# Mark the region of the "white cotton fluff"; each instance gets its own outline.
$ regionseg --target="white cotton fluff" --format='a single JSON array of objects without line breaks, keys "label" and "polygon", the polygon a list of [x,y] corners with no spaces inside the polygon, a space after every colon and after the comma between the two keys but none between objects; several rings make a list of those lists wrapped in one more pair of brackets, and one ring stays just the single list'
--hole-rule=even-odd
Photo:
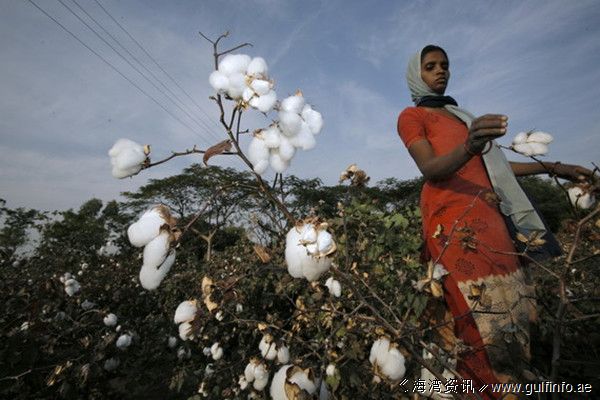
[{"label": "white cotton fluff", "polygon": [[553,141],[553,136],[550,134],[545,132],[539,131],[534,131],[536,132],[531,132],[527,137],[527,142],[530,143],[539,143],[547,145]]},{"label": "white cotton fluff", "polygon": [[140,282],[143,288],[147,290],[153,290],[157,288],[164,279],[173,265],[175,261],[176,257],[176,253],[174,249],[169,252],[169,254],[164,261],[158,268],[144,264],[140,271]]},{"label": "white cotton fluff", "polygon": [[271,91],[272,87],[272,83],[266,80],[259,79],[255,79],[251,82],[250,87],[253,91],[255,93],[259,96],[263,96],[267,94]]},{"label": "white cotton fluff", "polygon": [[147,158],[146,147],[128,139],[123,138],[116,141],[108,153],[111,159],[112,171],[113,176],[119,179],[137,174],[142,168],[143,164]]},{"label": "white cotton fluff", "polygon": [[179,329],[179,337],[184,341],[186,341],[194,338],[192,327],[192,325],[188,322],[184,322],[179,325],[178,331]]},{"label": "white cotton fluff", "polygon": [[225,92],[233,99],[237,99],[242,98],[242,96],[246,87],[246,83],[244,74],[240,73],[235,73],[229,76],[229,84]]},{"label": "white cotton fluff", "polygon": [[298,94],[287,97],[281,103],[280,109],[284,111],[289,112],[296,114],[300,114],[302,111],[305,104],[305,99],[301,94]]},{"label": "white cotton fluff", "polygon": [[513,150],[525,156],[530,156],[534,155],[534,150],[531,145],[530,143],[520,143],[512,146]]},{"label": "white cotton fluff", "polygon": [[260,163],[264,161],[268,161],[269,157],[269,149],[266,145],[266,141],[255,135],[250,142],[247,153],[249,160],[255,168]]},{"label": "white cotton fluff", "polygon": [[334,376],[336,372],[336,368],[337,369],[335,365],[330,363],[326,368],[326,375],[329,376]]},{"label": "white cotton fluff", "polygon": [[334,244],[333,238],[331,234],[325,230],[321,230],[318,232],[318,236],[316,244],[317,244],[317,249],[320,255],[321,254],[325,254],[331,250],[333,248]]},{"label": "white cotton fluff", "polygon": [[171,335],[168,339],[167,343],[168,347],[172,349],[173,348],[177,345],[177,341],[176,337],[172,336]]},{"label": "white cotton fluff", "polygon": [[103,367],[106,371],[110,372],[119,367],[120,361],[118,358],[110,358],[106,360],[105,361]]},{"label": "white cotton fluff", "polygon": [[315,135],[319,134],[321,132],[323,125],[323,119],[321,113],[315,110],[309,105],[305,105],[302,111],[301,115],[303,119],[309,127],[312,134]]},{"label": "white cotton fluff", "polygon": [[300,129],[296,135],[290,138],[290,140],[294,147],[303,149],[304,150],[310,150],[316,146],[316,140],[314,136],[311,132],[306,122],[302,121]]},{"label": "white cotton fluff", "polygon": [[284,345],[281,345],[277,351],[277,362],[281,364],[285,364],[290,361],[289,360],[290,356],[288,347]]},{"label": "white cotton fluff", "polygon": [[129,227],[127,232],[130,243],[136,247],[141,247],[145,246],[158,236],[160,233],[160,229],[166,222],[158,207],[156,206],[146,211],[135,223],[134,223]]},{"label": "white cotton fluff", "polygon": [[309,281],[317,280],[321,275],[329,269],[332,260],[327,257],[316,258],[308,254],[306,247],[301,244],[301,233],[294,226],[286,236],[286,242],[285,257],[288,271],[292,277],[297,278],[303,277]]},{"label": "white cotton fluff", "polygon": [[270,388],[270,394],[273,400],[289,400],[285,392],[285,385],[287,378],[287,371],[292,365],[283,365],[274,376]]},{"label": "white cotton fluff", "polygon": [[235,73],[240,73],[245,74],[248,67],[252,59],[248,55],[242,54],[228,54],[219,62],[218,66],[218,70],[222,73],[229,76]]},{"label": "white cotton fluff", "polygon": [[289,161],[294,157],[296,150],[296,149],[291,142],[286,136],[282,134],[280,137],[279,153],[280,157],[284,160]]},{"label": "white cotton fluff", "polygon": [[209,82],[213,89],[218,92],[222,92],[226,91],[229,86],[229,78],[222,72],[217,70],[212,72],[209,77]]},{"label": "white cotton fluff", "polygon": [[68,296],[72,296],[76,293],[79,292],[81,287],[78,281],[72,278],[71,279],[67,279],[64,283],[65,291],[66,292]]},{"label": "white cotton fluff", "polygon": [[211,349],[210,349],[212,357],[215,361],[221,359],[223,355],[223,349],[220,345],[219,342],[215,342],[211,347]]},{"label": "white cotton fluff", "polygon": [[302,126],[303,121],[299,114],[289,111],[281,111],[278,113],[279,117],[279,126],[281,130],[286,136],[291,137],[295,136],[299,133]]},{"label": "white cotton fluff", "polygon": [[245,390],[248,386],[248,382],[245,377],[244,375],[240,375],[238,380],[238,384],[241,390]]},{"label": "white cotton fluff", "polygon": [[395,346],[391,346],[390,342],[387,338],[383,337],[376,340],[372,346],[369,359],[371,364],[379,366],[380,371],[390,379],[395,381],[403,377],[405,373],[405,359]]},{"label": "white cotton fluff", "polygon": [[264,95],[252,97],[249,102],[250,106],[264,113],[269,112],[275,105],[277,100],[277,96],[275,90],[271,90]]},{"label": "white cotton fluff", "polygon": [[272,126],[260,132],[261,134],[266,146],[270,149],[279,147],[281,142],[280,138],[282,134],[276,126]]},{"label": "white cotton fluff", "polygon": [[275,172],[279,173],[283,173],[289,166],[289,161],[284,160],[277,149],[271,149],[270,152],[269,163],[271,167]]},{"label": "white cotton fluff", "polygon": [[177,324],[184,322],[190,322],[194,320],[198,311],[197,302],[196,300],[188,300],[190,301],[185,301],[179,304],[175,312],[174,321]]},{"label": "white cotton fluff", "polygon": [[340,297],[341,295],[341,286],[340,282],[336,280],[332,277],[329,277],[326,282],[325,285],[328,289],[330,294],[334,296],[335,297]]},{"label": "white cotton fluff", "polygon": [[269,378],[268,370],[264,364],[260,363],[260,364],[256,365],[254,369],[254,380],[253,385],[254,389],[258,391],[262,391],[266,386],[268,382]]},{"label": "white cotton fluff", "polygon": [[117,340],[116,345],[119,349],[124,350],[130,346],[132,341],[132,337],[128,334],[122,334]]},{"label": "white cotton fluff", "polygon": [[103,322],[105,326],[109,327],[116,326],[118,320],[116,315],[114,313],[110,313],[104,317]]},{"label": "white cotton fluff", "polygon": [[450,274],[449,273],[445,268],[443,265],[438,263],[439,264],[435,264],[432,275],[432,278],[436,280],[440,280],[443,276]]},{"label": "white cotton fluff", "polygon": [[169,232],[165,232],[167,231],[161,233],[155,238],[148,243],[144,248],[143,253],[143,263],[145,266],[157,268],[164,262],[169,252],[170,238]]},{"label": "white cotton fluff", "polygon": [[246,72],[247,75],[254,77],[265,77],[268,73],[268,67],[266,61],[261,57],[254,57],[248,65]]},{"label": "white cotton fluff", "polygon": [[244,376],[247,381],[247,382],[251,382],[254,380],[255,376],[254,372],[257,364],[258,363],[253,360],[251,360],[246,366],[244,372]]},{"label": "white cotton fluff", "polygon": [[303,244],[316,243],[317,239],[317,231],[315,228],[314,224],[306,223],[308,224],[304,224],[303,228],[301,230],[301,241]]},{"label": "white cotton fluff", "polygon": [[250,87],[246,87],[243,92],[242,94],[242,98],[244,102],[248,102],[257,95],[255,93]]},{"label": "white cotton fluff", "polygon": [[306,371],[299,368],[290,376],[288,380],[290,383],[294,383],[298,385],[300,389],[305,390],[308,394],[313,395],[316,391],[317,387],[315,382],[311,379]]},{"label": "white cotton fluff", "polygon": [[219,321],[222,321],[224,319],[224,315],[223,311],[219,310],[215,315],[215,319]]},{"label": "white cotton fluff", "polygon": [[574,186],[568,189],[568,194],[572,205],[578,208],[583,209],[588,209],[593,206],[596,200],[594,195],[588,192],[584,191],[580,186]]},{"label": "white cotton fluff", "polygon": [[548,153],[548,147],[547,145],[543,143],[533,142],[528,142],[527,144],[529,145],[533,154],[531,155],[544,155]]},{"label": "white cotton fluff", "polygon": [[522,143],[526,143],[527,140],[528,132],[519,132],[514,138],[512,142],[513,145],[522,144]]}]

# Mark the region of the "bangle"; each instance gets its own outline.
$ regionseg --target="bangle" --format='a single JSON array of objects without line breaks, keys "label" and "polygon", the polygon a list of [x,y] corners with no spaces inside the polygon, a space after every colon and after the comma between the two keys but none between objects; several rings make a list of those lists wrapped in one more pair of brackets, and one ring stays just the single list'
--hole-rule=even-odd
[{"label": "bangle", "polygon": [[466,141],[465,143],[464,141],[463,146],[464,150],[470,155],[472,156],[476,156],[481,154],[482,153],[473,152],[469,147]]},{"label": "bangle", "polygon": [[490,141],[486,143],[487,146],[487,144],[491,145],[487,148],[487,150],[484,149],[480,154],[484,155],[485,154],[486,154],[492,149],[493,143]]}]

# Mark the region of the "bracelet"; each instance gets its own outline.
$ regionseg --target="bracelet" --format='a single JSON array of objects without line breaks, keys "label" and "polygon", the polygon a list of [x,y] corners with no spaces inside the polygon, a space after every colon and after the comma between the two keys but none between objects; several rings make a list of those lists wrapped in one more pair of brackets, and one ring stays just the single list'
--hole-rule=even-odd
[{"label": "bracelet", "polygon": [[491,150],[493,145],[491,141],[490,141],[486,143],[487,146],[487,144],[491,145],[486,149],[488,150],[483,149],[485,150],[481,152],[482,155],[486,154]]}]

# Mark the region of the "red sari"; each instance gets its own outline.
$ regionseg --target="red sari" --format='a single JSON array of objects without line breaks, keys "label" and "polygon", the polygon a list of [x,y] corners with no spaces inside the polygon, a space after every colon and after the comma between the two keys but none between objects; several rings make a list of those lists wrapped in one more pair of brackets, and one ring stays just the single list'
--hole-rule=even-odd
[{"label": "red sari", "polygon": [[[527,284],[517,256],[510,254],[516,252],[500,211],[481,156],[474,156],[460,169],[445,180],[425,183],[421,195],[421,206],[424,239],[428,258],[443,265],[449,273],[444,279],[444,296],[455,322],[455,335],[465,345],[459,354],[457,369],[463,379],[472,379],[475,386],[492,383],[518,380],[529,359],[529,321],[535,318],[532,287]],[[409,107],[400,114],[398,121],[398,131],[407,148],[419,140],[428,140],[437,156],[444,155],[465,142],[468,135],[467,127],[463,123],[448,116],[416,107]]]}]

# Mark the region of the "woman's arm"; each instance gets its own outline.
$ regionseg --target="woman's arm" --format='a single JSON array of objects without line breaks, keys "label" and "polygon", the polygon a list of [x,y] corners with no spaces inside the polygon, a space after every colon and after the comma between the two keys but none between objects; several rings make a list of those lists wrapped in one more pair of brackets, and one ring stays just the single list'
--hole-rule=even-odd
[{"label": "woman's arm", "polygon": [[430,143],[425,139],[414,142],[408,149],[425,179],[433,181],[442,180],[450,176],[459,169],[473,156],[480,153],[488,142],[506,133],[506,124],[507,118],[502,115],[485,115],[473,121],[469,130],[469,136],[464,145],[459,145],[447,154],[436,156]]},{"label": "woman's arm", "polygon": [[515,176],[525,176],[541,174],[555,175],[561,178],[573,181],[580,181],[592,176],[593,172],[586,168],[577,165],[565,164],[558,162],[510,162],[511,167]]}]

